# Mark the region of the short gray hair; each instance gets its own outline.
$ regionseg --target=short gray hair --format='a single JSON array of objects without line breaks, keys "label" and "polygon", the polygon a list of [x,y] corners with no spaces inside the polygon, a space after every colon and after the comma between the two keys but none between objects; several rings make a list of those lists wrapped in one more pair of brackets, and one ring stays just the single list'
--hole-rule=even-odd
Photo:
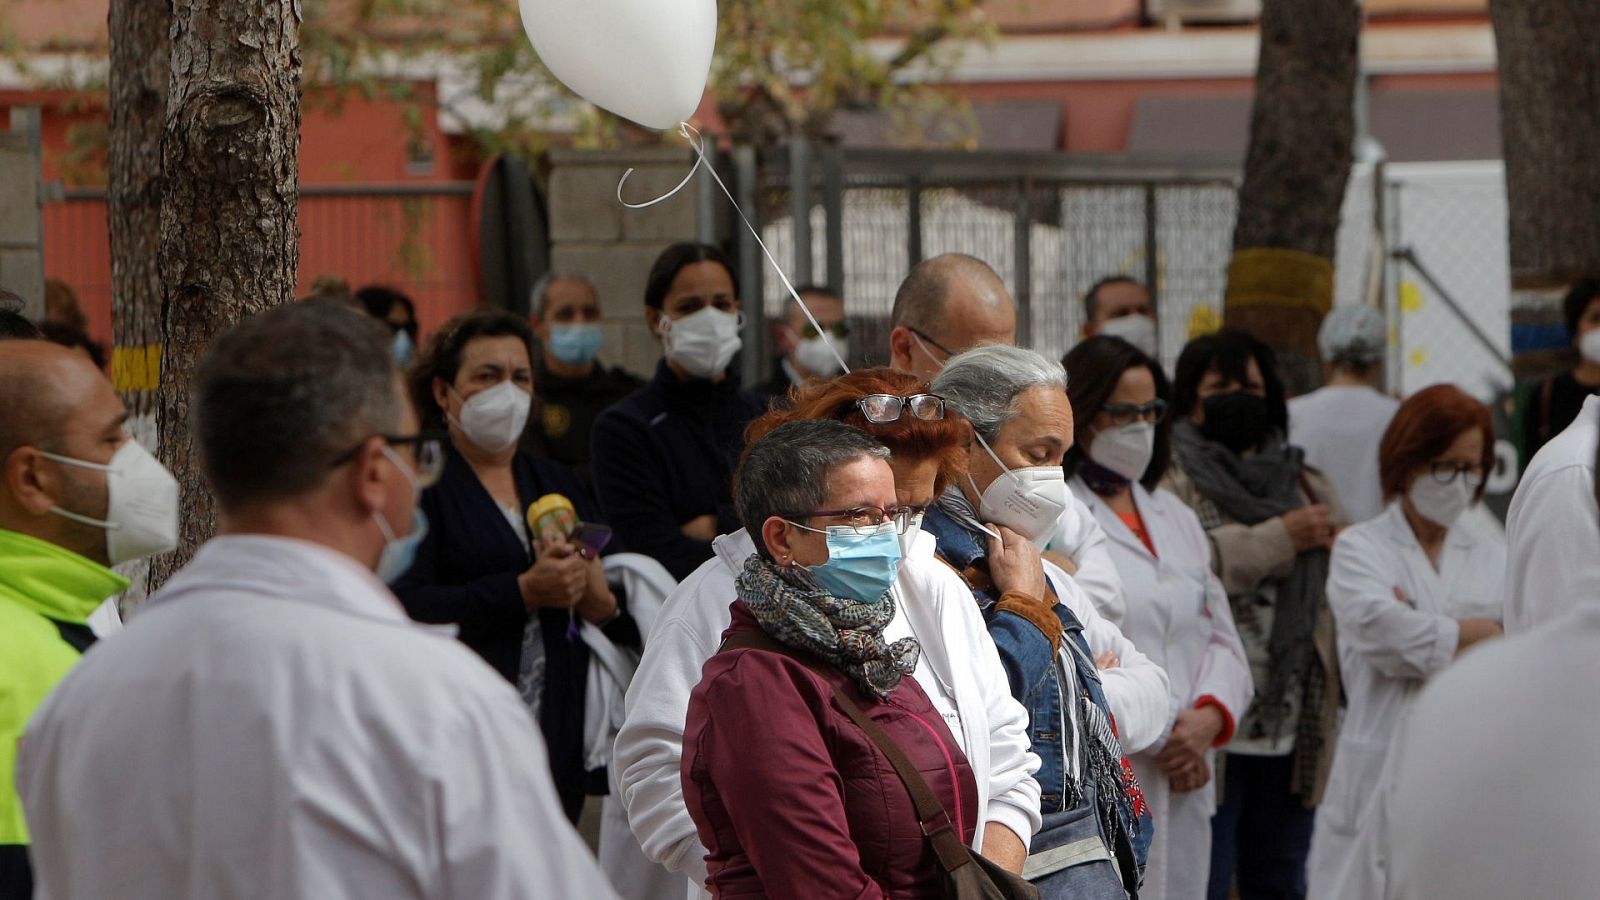
[{"label": "short gray hair", "polygon": [[240,323],[213,340],[197,368],[191,424],[204,473],[224,511],[301,496],[324,483],[339,456],[370,436],[395,433],[403,423],[404,403],[386,329],[375,319],[334,301],[315,300],[275,307]]},{"label": "short gray hair", "polygon": [[1031,388],[1043,386],[1066,391],[1067,376],[1061,364],[1033,351],[1006,345],[984,345],[952,357],[931,384],[931,389],[970,421],[978,434],[992,443],[1005,423],[1018,413],[1018,396]]},{"label": "short gray hair", "polygon": [[552,270],[540,277],[531,290],[530,295],[530,314],[543,319],[550,289],[556,281],[569,280],[583,283],[598,300],[598,292],[590,279],[585,275],[573,272]]},{"label": "short gray hair", "polygon": [[764,523],[773,516],[792,516],[818,509],[828,498],[828,478],[840,467],[865,457],[888,460],[889,449],[862,430],[833,420],[798,420],[778,426],[748,449],[736,477],[735,498],[740,519],[764,558],[771,558],[760,532]]}]

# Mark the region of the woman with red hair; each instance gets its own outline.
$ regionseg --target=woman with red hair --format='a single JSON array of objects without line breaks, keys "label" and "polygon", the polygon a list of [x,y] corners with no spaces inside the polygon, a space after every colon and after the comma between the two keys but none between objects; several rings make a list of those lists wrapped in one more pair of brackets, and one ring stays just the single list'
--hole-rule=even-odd
[{"label": "woman with red hair", "polygon": [[[971,846],[1020,872],[1028,842],[1040,824],[1040,789],[1033,776],[1040,762],[1030,749],[1027,711],[1013,699],[994,644],[961,577],[934,556],[934,539],[920,529],[922,514],[966,463],[967,424],[917,377],[876,367],[792,390],[787,407],[767,413],[747,427],[746,447],[787,422],[827,418],[860,428],[889,449],[897,502],[905,519],[897,578],[890,591],[897,609],[880,636],[889,643],[912,636],[922,648],[912,675],[944,720],[969,761],[977,783],[979,815]],[[627,718],[617,738],[612,768],[633,832],[648,857],[704,886],[709,874],[750,872],[726,847],[706,847],[691,817],[680,772],[689,698],[730,623],[735,579],[757,547],[749,534],[742,530],[716,538],[713,557],[688,576],[668,599],[646,641],[645,651],[629,692]],[[752,843],[783,839],[769,834],[740,836]],[[792,812],[773,808],[774,818]]]},{"label": "woman with red hair", "polygon": [[1377,518],[1342,531],[1332,551],[1327,597],[1336,622],[1340,662],[1347,705],[1325,797],[1317,815],[1309,863],[1309,898],[1384,897],[1383,867],[1370,851],[1381,843],[1357,836],[1379,824],[1373,818],[1392,737],[1423,684],[1469,647],[1504,634],[1499,621],[1506,554],[1504,539],[1483,533],[1460,520],[1462,513],[1481,499],[1494,459],[1494,436],[1488,408],[1451,385],[1436,385],[1414,394],[1400,406],[1379,445],[1379,475],[1388,508]]}]

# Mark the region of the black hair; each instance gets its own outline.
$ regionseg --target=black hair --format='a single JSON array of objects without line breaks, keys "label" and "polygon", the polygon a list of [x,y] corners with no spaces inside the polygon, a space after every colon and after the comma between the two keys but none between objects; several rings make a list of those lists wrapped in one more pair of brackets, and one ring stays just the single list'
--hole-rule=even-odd
[{"label": "black hair", "polygon": [[8,289],[0,288],[0,339],[37,339],[42,337],[38,327],[22,313],[25,303],[22,297]]},{"label": "black hair", "polygon": [[505,310],[481,309],[452,317],[425,342],[421,352],[407,373],[408,386],[423,430],[443,430],[446,426],[445,414],[434,398],[433,383],[436,378],[453,384],[460,368],[465,349],[470,342],[478,338],[508,336],[518,338],[528,350],[529,360],[533,359],[534,336],[530,327],[523,318]]},{"label": "black hair", "polygon": [[[1071,478],[1081,465],[1093,436],[1092,428],[1093,420],[1115,391],[1124,371],[1143,367],[1152,373],[1157,398],[1171,403],[1171,388],[1159,363],[1124,339],[1107,335],[1090,337],[1076,345],[1061,361],[1068,375],[1068,395],[1074,414],[1074,446],[1067,451],[1063,466],[1066,477]],[[1170,461],[1170,433],[1171,415],[1156,424],[1153,457],[1139,481],[1148,489],[1154,489],[1166,472]]]},{"label": "black hair", "polygon": [[89,335],[77,327],[62,322],[46,321],[37,326],[36,334],[44,339],[64,347],[85,350],[95,367],[102,370],[106,368],[107,359],[105,346],[91,339]]},{"label": "black hair", "polygon": [[417,331],[417,320],[415,304],[409,296],[394,288],[382,285],[367,285],[355,292],[354,298],[368,314],[377,319],[386,322],[395,306],[401,306],[409,313],[410,323],[406,330],[415,338]]},{"label": "black hair", "polygon": [[1600,297],[1600,276],[1586,276],[1576,281],[1570,288],[1563,301],[1562,310],[1565,325],[1570,337],[1577,337],[1579,330],[1579,323],[1590,304]]},{"label": "black hair", "polygon": [[681,242],[669,246],[657,257],[648,274],[644,300],[647,307],[660,310],[674,280],[683,269],[696,263],[707,262],[717,263],[725,269],[732,284],[734,297],[739,298],[739,283],[736,269],[729,257],[717,247],[707,244],[692,242]]},{"label": "black hair", "polygon": [[1142,285],[1138,280],[1126,275],[1112,275],[1102,278],[1094,283],[1085,294],[1083,298],[1086,319],[1091,320],[1095,317],[1098,303],[1098,295],[1101,289],[1107,286],[1118,284]]},{"label": "black hair", "polygon": [[1284,385],[1278,372],[1275,354],[1269,346],[1245,332],[1235,329],[1227,329],[1189,341],[1176,362],[1173,384],[1172,416],[1188,417],[1198,403],[1198,387],[1208,371],[1214,370],[1240,384],[1246,383],[1249,360],[1255,359],[1262,376],[1269,414],[1269,423],[1283,433],[1287,434],[1287,410]]}]

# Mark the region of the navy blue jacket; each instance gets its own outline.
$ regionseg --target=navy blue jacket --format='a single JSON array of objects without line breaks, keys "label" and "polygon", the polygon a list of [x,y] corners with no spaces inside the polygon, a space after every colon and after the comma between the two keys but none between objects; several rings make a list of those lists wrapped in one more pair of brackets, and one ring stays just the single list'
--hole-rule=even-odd
[{"label": "navy blue jacket", "polygon": [[707,513],[717,515],[719,533],[730,533],[741,527],[732,505],[731,482],[742,449],[744,427],[767,409],[767,399],[740,389],[737,373],[732,369],[722,382],[679,380],[663,360],[649,383],[601,414],[594,424],[591,466],[596,493],[609,523],[629,549],[660,561],[680,582],[712,556],[711,542],[686,537],[679,528],[686,523]]},{"label": "navy blue jacket", "polygon": [[[459,638],[515,686],[519,674],[523,637],[528,617],[517,578],[533,564],[532,549],[521,540],[465,459],[448,444],[445,467],[438,483],[424,492],[419,504],[429,520],[429,533],[418,548],[414,564],[394,585],[394,590],[413,619],[425,623],[459,625]],[[540,610],[546,664],[539,722],[546,741],[554,779],[570,817],[575,817],[585,793],[605,793],[603,775],[590,776],[583,768],[583,719],[589,652],[582,640],[567,640],[569,614],[562,610]],[[512,462],[522,510],[548,492],[568,496],[582,521],[601,522],[599,511],[574,474],[564,466],[519,452]],[[618,645],[640,647],[637,624],[625,613],[605,628],[606,635]]]}]

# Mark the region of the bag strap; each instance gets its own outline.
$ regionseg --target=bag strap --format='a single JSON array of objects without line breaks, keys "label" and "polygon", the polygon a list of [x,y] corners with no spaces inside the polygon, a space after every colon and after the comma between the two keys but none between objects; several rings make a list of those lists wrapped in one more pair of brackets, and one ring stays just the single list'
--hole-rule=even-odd
[{"label": "bag strap", "polygon": [[[944,872],[951,873],[972,862],[972,853],[955,832],[953,822],[927,782],[901,748],[837,685],[829,680],[835,703],[855,725],[860,728],[886,757],[911,796],[922,832],[929,840]],[[746,631],[727,637],[720,649],[760,649],[786,656],[821,674],[834,670],[820,659],[779,642],[763,632]]]}]

